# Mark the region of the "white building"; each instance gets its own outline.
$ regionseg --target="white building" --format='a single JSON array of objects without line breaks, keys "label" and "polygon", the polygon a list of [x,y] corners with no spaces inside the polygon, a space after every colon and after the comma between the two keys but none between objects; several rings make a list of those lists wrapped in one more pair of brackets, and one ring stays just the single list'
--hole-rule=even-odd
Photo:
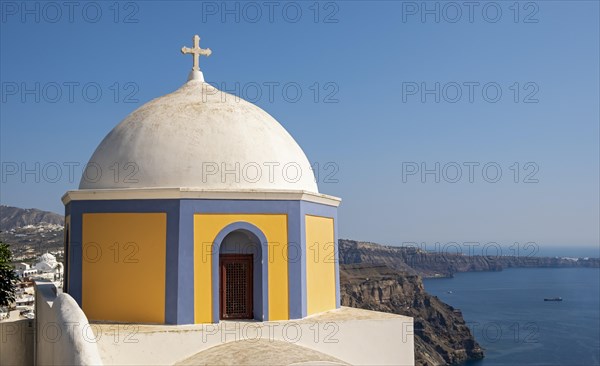
[{"label": "white building", "polygon": [[15,271],[18,277],[22,279],[25,278],[35,276],[38,272],[39,271],[35,268],[31,268],[29,264],[21,262],[16,265],[15,266]]},{"label": "white building", "polygon": [[[121,162],[135,162],[140,170],[135,182],[115,182],[104,175],[92,183],[83,177],[79,190],[65,194],[65,260],[67,271],[64,293],[56,290],[50,281],[36,281],[34,363],[39,364],[127,365],[206,364],[235,365],[414,365],[413,319],[409,317],[341,306],[337,252],[337,209],[340,199],[319,193],[307,156],[284,128],[271,115],[254,105],[222,92],[205,82],[197,58],[211,52],[199,48],[199,36],[194,36],[194,48],[182,51],[194,54],[194,66],[186,83],[178,90],[141,106],[107,135],[90,160],[99,166]],[[255,176],[229,180],[202,170],[203,165],[214,167],[248,166],[261,168],[273,162],[282,167],[291,162],[298,167],[296,176],[272,175],[270,170]],[[39,276],[63,276],[63,268],[53,255],[45,253],[35,266]],[[57,341],[43,335],[48,325],[70,330]],[[126,251],[117,256],[116,247]]]},{"label": "white building", "polygon": [[35,265],[35,270],[38,278],[42,278],[47,279],[54,281],[60,281],[63,276],[63,264],[57,261],[55,256],[49,253],[46,253],[39,257],[38,261]]}]

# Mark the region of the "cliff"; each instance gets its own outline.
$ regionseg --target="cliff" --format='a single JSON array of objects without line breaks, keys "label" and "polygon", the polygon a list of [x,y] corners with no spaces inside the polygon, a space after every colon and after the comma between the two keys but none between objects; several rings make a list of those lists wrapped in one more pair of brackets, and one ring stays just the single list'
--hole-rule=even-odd
[{"label": "cliff", "polygon": [[512,267],[600,267],[600,258],[576,259],[550,257],[514,256],[471,256],[454,253],[438,253],[424,251],[418,248],[386,246],[373,243],[345,240],[339,240],[339,248],[341,295],[343,305],[406,315],[414,318],[415,326],[415,356],[417,365],[443,365],[460,363],[470,359],[478,359],[483,357],[483,351],[466,325],[461,312],[425,292],[420,277],[449,277],[458,272],[477,271],[498,271]]},{"label": "cliff", "polygon": [[341,294],[342,305],[405,315],[414,317],[415,349],[415,359],[416,365],[442,365],[459,363],[469,359],[478,359],[483,357],[483,351],[474,339],[460,312],[452,307],[425,292],[420,276],[396,270],[383,265],[377,266],[354,264],[340,266]]},{"label": "cliff", "polygon": [[551,267],[555,268],[564,267],[600,267],[600,258],[580,258],[576,259],[552,257],[522,256],[494,256],[466,255],[454,253],[445,253],[429,252],[413,247],[398,247],[381,245],[372,243],[340,239],[339,248],[340,263],[345,264],[364,263],[362,264],[383,265],[412,274],[417,274],[423,277],[451,277],[454,273],[474,271],[500,271],[506,268],[517,267]]}]

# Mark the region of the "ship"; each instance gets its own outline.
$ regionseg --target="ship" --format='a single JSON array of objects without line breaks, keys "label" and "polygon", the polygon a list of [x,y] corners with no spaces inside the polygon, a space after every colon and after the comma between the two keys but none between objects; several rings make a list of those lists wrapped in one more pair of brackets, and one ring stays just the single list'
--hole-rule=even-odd
[{"label": "ship", "polygon": [[544,298],[544,301],[561,301],[563,300],[562,297],[555,297],[551,298]]}]

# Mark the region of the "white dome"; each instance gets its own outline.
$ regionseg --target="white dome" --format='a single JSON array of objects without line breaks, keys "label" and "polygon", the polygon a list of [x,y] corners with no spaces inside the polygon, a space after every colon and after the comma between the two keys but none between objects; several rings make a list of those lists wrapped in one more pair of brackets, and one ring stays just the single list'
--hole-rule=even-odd
[{"label": "white dome", "polygon": [[53,255],[49,253],[44,253],[39,259],[40,262],[53,263],[57,262],[56,261],[56,257]]},{"label": "white dome", "polygon": [[164,188],[186,187],[213,190],[299,190],[318,193],[317,185],[307,157],[291,135],[270,115],[258,107],[233,95],[222,92],[199,80],[190,80],[175,92],[150,101],[132,113],[109,133],[96,149],[82,177],[79,189]]},{"label": "white dome", "polygon": [[47,253],[45,253],[38,259],[38,263],[35,264],[35,268],[40,271],[45,272],[53,270],[56,266],[57,264],[56,257],[51,254]]}]

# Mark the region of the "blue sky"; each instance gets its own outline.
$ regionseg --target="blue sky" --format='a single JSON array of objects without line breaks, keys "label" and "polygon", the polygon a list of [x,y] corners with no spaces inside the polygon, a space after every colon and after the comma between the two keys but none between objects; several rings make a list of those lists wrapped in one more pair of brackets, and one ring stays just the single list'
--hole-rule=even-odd
[{"label": "blue sky", "polygon": [[[253,101],[275,117],[295,137],[311,161],[320,164],[319,190],[343,198],[339,224],[340,237],[395,244],[415,242],[433,246],[435,242],[497,242],[504,246],[533,242],[542,247],[565,245],[599,247],[599,5],[598,1],[476,2],[471,10],[460,2],[250,2],[122,2],[116,9],[113,2],[76,2],[72,10],[60,3],[2,1],[0,70],[2,85],[0,153],[3,166],[0,199],[3,204],[62,212],[61,195],[77,187],[81,170],[102,138],[129,113],[147,101],[176,89],[184,82],[192,60],[178,51],[199,33],[202,47],[211,47],[213,55],[200,61],[207,80]],[[34,175],[9,174],[14,167],[39,170],[39,183]],[[432,173],[421,179],[420,168],[434,169],[439,162],[439,184]],[[333,182],[323,180],[332,170],[323,168],[330,161],[338,168]],[[68,176],[70,163],[78,163],[73,181]],[[267,85],[279,82],[270,101]],[[59,180],[53,173],[57,165],[62,167]],[[419,173],[406,175],[407,169],[418,167]],[[462,169],[462,176],[455,180],[456,166]],[[503,175],[494,177],[498,166]],[[299,98],[291,91],[302,90]],[[470,182],[469,166],[474,167]]]}]

